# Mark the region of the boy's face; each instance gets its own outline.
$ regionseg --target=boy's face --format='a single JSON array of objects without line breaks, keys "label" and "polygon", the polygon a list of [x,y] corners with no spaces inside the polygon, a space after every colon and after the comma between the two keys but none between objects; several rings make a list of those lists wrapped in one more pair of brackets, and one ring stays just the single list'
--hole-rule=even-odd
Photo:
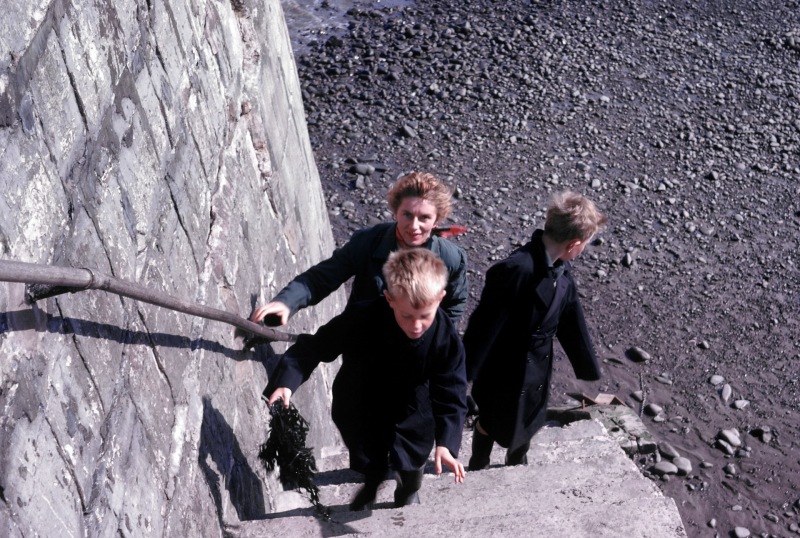
[{"label": "boy's face", "polygon": [[431,202],[422,198],[413,196],[404,198],[400,204],[394,216],[397,221],[397,228],[404,243],[410,247],[415,247],[422,246],[430,237],[432,230],[435,226],[437,221],[437,213],[436,206]]},{"label": "boy's face", "polygon": [[388,291],[384,291],[385,296],[394,313],[395,319],[399,326],[408,337],[413,340],[421,338],[425,332],[429,329],[433,322],[439,305],[445,294],[443,289],[439,299],[419,308],[415,308],[411,303],[408,298],[401,294],[394,297],[390,295]]}]

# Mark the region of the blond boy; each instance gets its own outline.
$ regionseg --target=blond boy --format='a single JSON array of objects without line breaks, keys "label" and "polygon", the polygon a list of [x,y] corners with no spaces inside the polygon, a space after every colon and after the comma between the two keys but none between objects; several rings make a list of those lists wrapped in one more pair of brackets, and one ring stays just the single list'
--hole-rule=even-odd
[{"label": "blond boy", "polygon": [[507,449],[506,465],[526,464],[531,437],[544,424],[552,369],[553,339],[557,337],[579,379],[599,380],[600,372],[569,263],[578,257],[607,219],[590,200],[577,193],[567,191],[555,195],[548,209],[544,229],[534,231],[531,241],[489,269],[480,301],[470,319],[464,337],[467,360],[468,380],[473,383],[471,395],[479,407],[479,417],[475,424],[469,470],[483,469],[488,466],[494,441]]},{"label": "blond boy", "polygon": [[464,466],[456,459],[461,441],[461,431],[466,412],[466,382],[464,350],[453,323],[439,306],[444,297],[448,276],[447,268],[436,255],[425,249],[415,248],[392,252],[382,270],[386,284],[383,297],[351,305],[312,335],[303,335],[283,356],[266,390],[270,405],[281,398],[286,406],[291,396],[320,362],[330,362],[343,354],[342,366],[333,384],[332,417],[351,453],[351,467],[365,475],[365,484],[350,504],[351,509],[359,510],[372,505],[379,486],[390,467],[396,474],[395,507],[418,503],[424,466],[435,442],[435,468],[438,475],[446,465],[454,472],[456,483],[464,482]]}]

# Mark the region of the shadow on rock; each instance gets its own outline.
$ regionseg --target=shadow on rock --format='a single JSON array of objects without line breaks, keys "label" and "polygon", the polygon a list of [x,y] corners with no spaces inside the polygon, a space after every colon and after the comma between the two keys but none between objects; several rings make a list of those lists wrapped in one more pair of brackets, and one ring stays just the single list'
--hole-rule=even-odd
[{"label": "shadow on rock", "polygon": [[249,465],[230,426],[220,412],[214,408],[209,399],[203,398],[203,416],[198,459],[216,506],[221,527],[226,527],[223,518],[227,502],[235,509],[240,521],[244,521],[263,518],[266,514],[263,488],[261,480]]},{"label": "shadow on rock", "polygon": [[236,361],[253,360],[263,363],[266,367],[276,362],[276,355],[269,346],[261,345],[254,348],[252,353],[248,350],[238,350],[223,345],[218,342],[201,338],[190,338],[186,336],[157,332],[140,331],[124,329],[114,325],[76,318],[65,318],[48,314],[44,320],[34,314],[29,310],[0,312],[0,335],[11,332],[28,330],[45,331],[55,334],[72,334],[78,336],[103,339],[119,342],[124,344],[178,348],[196,350],[200,349],[219,354]]}]

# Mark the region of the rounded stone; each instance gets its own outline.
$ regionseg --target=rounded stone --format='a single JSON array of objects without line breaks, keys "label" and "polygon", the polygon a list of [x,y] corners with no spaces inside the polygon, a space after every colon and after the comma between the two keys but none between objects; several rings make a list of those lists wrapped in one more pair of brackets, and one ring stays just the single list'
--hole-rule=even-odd
[{"label": "rounded stone", "polygon": [[667,458],[674,459],[680,456],[678,452],[673,446],[666,442],[658,443],[658,447],[661,454]]},{"label": "rounded stone", "polygon": [[733,429],[727,429],[719,431],[718,438],[723,440],[733,447],[738,447],[742,445],[741,441],[740,436],[737,430]]},{"label": "rounded stone", "polygon": [[650,416],[656,416],[662,413],[663,409],[662,407],[656,404],[652,403],[647,405],[646,405],[644,409],[645,413],[649,415]]},{"label": "rounded stone", "polygon": [[666,461],[662,461],[655,464],[651,469],[651,471],[660,476],[676,474],[678,473],[678,467],[672,463]]},{"label": "rounded stone", "polygon": [[673,459],[672,463],[677,467],[679,475],[689,475],[692,471],[692,465],[689,459],[680,456]]}]

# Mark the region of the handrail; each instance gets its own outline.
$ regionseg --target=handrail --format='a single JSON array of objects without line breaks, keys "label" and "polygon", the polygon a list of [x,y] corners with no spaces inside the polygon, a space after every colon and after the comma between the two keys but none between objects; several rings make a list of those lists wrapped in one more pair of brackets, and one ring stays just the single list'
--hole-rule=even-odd
[{"label": "handrail", "polygon": [[188,314],[226,323],[273,341],[291,342],[296,340],[297,335],[277,331],[225,311],[176,298],[161,291],[155,291],[138,284],[117,278],[91,269],[54,266],[7,260],[0,260],[0,281],[45,285],[52,288],[38,289],[28,286],[26,297],[31,303],[43,298],[67,292],[72,293],[85,290],[94,289],[115,293],[122,296]]}]

